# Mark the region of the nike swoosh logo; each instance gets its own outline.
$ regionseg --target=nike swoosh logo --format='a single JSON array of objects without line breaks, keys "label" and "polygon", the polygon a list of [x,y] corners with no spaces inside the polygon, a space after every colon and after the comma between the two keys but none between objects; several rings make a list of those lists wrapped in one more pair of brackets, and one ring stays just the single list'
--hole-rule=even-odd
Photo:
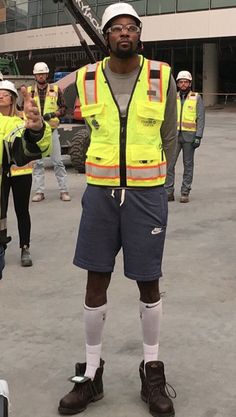
[{"label": "nike swoosh logo", "polygon": [[152,233],[153,235],[161,233],[163,230],[160,226],[159,228],[157,227],[155,228],[151,231],[151,235]]}]

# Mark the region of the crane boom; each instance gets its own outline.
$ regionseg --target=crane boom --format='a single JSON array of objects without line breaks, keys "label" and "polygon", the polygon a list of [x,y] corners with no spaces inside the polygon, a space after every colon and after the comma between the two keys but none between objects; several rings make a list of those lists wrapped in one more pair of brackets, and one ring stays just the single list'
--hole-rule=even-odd
[{"label": "crane boom", "polygon": [[[63,3],[65,8],[74,19],[75,20],[71,22],[75,30],[75,28],[73,23],[79,23],[84,30],[88,35],[94,43],[96,45],[100,48],[106,56],[108,52],[102,32],[100,19],[96,15],[88,3],[84,0],[52,0],[56,3]],[[76,32],[80,39],[80,37],[77,30]]]}]

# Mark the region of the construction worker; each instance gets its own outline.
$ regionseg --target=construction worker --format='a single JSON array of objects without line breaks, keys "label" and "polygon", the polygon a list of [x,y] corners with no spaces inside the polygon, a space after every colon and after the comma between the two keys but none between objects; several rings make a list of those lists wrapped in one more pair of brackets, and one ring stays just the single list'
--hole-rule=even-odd
[{"label": "construction worker", "polygon": [[167,195],[164,188],[166,172],[166,160],[171,160],[176,144],[176,86],[168,64],[145,59],[137,51],[143,47],[140,38],[142,26],[140,18],[135,10],[130,4],[121,2],[110,5],[105,9],[102,19],[102,29],[110,53],[109,57],[98,63],[89,65],[79,70],[77,76],[77,85],[82,114],[89,126],[91,133],[91,143],[88,149],[86,163],[87,187],[82,199],[83,209],[74,261],[75,265],[88,271],[84,311],[84,316],[86,339],[86,363],[76,363],[76,376],[70,380],[76,384],[70,393],[60,400],[59,413],[63,415],[75,414],[85,410],[88,404],[103,397],[103,384],[102,379],[104,362],[101,358],[102,334],[107,312],[107,293],[117,254],[122,247],[124,255],[124,272],[126,277],[136,281],[140,294],[139,304],[143,337],[144,358],[139,367],[141,382],[141,397],[148,405],[151,413],[159,416],[168,417],[174,416],[173,402],[165,392],[165,383],[164,364],[158,358],[159,336],[162,312],[162,303],[159,290],[159,279],[162,275],[161,267],[167,220]]},{"label": "construction worker", "polygon": [[183,163],[184,167],[183,178],[181,189],[180,203],[188,203],[193,178],[194,162],[194,156],[195,150],[200,146],[205,124],[205,111],[203,102],[201,96],[197,93],[191,91],[192,77],[190,72],[184,70],[179,72],[176,79],[178,91],[177,94],[177,115],[178,137],[178,142],[175,154],[168,168],[166,184],[166,190],[168,194],[168,201],[174,201],[175,166],[181,149],[183,153]]},{"label": "construction worker", "polygon": [[[19,237],[19,242],[21,250],[21,265],[24,267],[32,266],[32,261],[29,249],[30,243],[31,219],[30,220],[29,205],[32,180],[32,162],[22,167],[19,167],[14,164],[11,164],[10,171],[6,177],[5,176],[3,185],[6,204],[6,209],[7,211],[10,188],[12,189],[14,205],[17,218]],[[16,87],[12,82],[6,80],[1,82],[0,83],[0,114],[11,117],[20,116],[16,106],[16,102],[18,97],[18,93]]]},{"label": "construction worker", "polygon": [[[49,69],[46,63],[42,62],[39,62],[34,65],[33,72],[36,81],[35,85],[28,87],[28,91],[35,100],[45,121],[49,123],[52,129],[52,147],[51,160],[53,164],[55,174],[58,184],[60,192],[60,199],[66,202],[71,200],[68,190],[66,170],[62,160],[60,144],[58,132],[59,119],[65,114],[66,108],[61,91],[60,90],[57,85],[48,84],[47,80],[49,73]],[[33,186],[36,192],[32,199],[33,202],[39,202],[44,200],[45,196],[44,192],[45,188],[45,177],[44,162],[42,158],[34,164],[33,177]]]},{"label": "construction worker", "polygon": [[[24,109],[25,119],[24,121],[16,115],[7,115],[0,114],[0,161],[1,165],[0,186],[0,268],[4,268],[4,254],[7,244],[11,239],[7,234],[7,214],[8,196],[9,192],[8,187],[8,178],[12,164],[19,166],[23,166],[29,162],[38,159],[43,156],[47,156],[50,152],[51,144],[51,127],[46,123],[44,123],[38,109],[37,105],[27,92],[26,88],[22,86],[22,93],[24,100]],[[1,100],[11,100],[13,87],[9,87],[9,82],[3,81],[0,83],[4,83],[5,89],[0,90],[0,97],[4,96]],[[0,278],[3,272],[0,271]]]}]

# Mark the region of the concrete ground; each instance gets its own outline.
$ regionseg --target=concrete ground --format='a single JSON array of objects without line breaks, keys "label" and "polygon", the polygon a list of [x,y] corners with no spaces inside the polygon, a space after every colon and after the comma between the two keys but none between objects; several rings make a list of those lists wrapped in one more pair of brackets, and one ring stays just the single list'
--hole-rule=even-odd
[{"label": "concrete ground", "polygon": [[[163,264],[164,278],[161,282],[163,297],[164,313],[161,338],[160,359],[165,362],[167,380],[177,390],[177,397],[175,401],[176,417],[231,417],[235,415],[236,370],[235,363],[236,281],[235,263],[236,209],[235,205],[236,187],[236,119],[234,113],[216,110],[208,113],[204,140],[196,155],[195,174],[190,204],[180,204],[178,200],[182,171],[182,160],[178,160],[176,184],[176,201],[169,204],[169,223]],[[11,417],[53,417],[57,415],[58,400],[73,386],[66,379],[73,374],[75,361],[84,361],[83,304],[86,273],[72,265],[72,261],[81,211],[80,201],[85,185],[85,178],[67,167],[72,201],[66,204],[59,200],[55,179],[52,169],[47,170],[47,189],[45,202],[31,204],[32,226],[32,253],[34,264],[32,268],[21,268],[15,217],[11,203],[9,211],[9,232],[13,239],[7,250],[4,278],[0,285],[0,377],[8,380],[11,397]],[[105,396],[103,400],[93,404],[84,412],[84,416],[145,417],[149,411],[139,397],[140,384],[138,370],[142,355],[142,350],[138,306],[138,291],[134,283],[123,277],[122,257],[118,256],[115,272],[109,291],[109,312],[104,334],[103,356],[106,362],[104,376]]]}]

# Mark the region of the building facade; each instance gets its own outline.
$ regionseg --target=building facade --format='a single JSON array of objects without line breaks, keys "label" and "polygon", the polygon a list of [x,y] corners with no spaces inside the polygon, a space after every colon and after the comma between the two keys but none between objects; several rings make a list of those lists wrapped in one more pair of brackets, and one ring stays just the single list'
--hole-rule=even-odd
[{"label": "building facade", "polygon": [[[193,72],[193,87],[204,94],[205,105],[211,105],[220,100],[233,100],[236,93],[236,0],[137,0],[133,1],[125,0],[130,3],[142,17],[143,25],[142,39],[144,43],[144,55],[150,58],[157,59],[168,62],[172,68],[174,77],[181,68]],[[16,57],[21,73],[27,74],[31,73],[34,63],[39,60],[43,60],[47,62],[51,70],[51,77],[57,71],[71,71],[87,63],[87,58],[70,23],[61,3],[55,3],[51,0],[0,0],[0,54],[11,53]],[[105,0],[75,0],[89,12],[90,6],[100,18],[106,6],[117,1]],[[82,34],[91,45],[97,59],[102,58],[102,54],[82,29]]]}]

